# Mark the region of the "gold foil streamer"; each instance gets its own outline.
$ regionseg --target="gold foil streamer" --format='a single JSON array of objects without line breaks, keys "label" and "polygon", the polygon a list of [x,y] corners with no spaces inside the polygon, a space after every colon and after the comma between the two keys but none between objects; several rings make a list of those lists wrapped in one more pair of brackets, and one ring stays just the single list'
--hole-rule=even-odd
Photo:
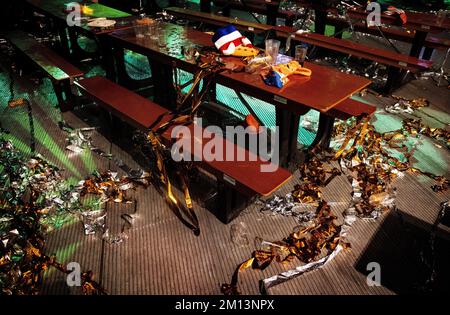
[{"label": "gold foil streamer", "polygon": [[[229,284],[222,284],[221,290],[225,295],[240,294],[238,287],[238,272],[250,268],[263,270],[274,260],[282,262],[290,261],[294,257],[307,264],[264,280],[263,283],[266,289],[276,283],[282,282],[311,270],[319,268],[332,259],[338,253],[338,246],[349,247],[348,243],[342,241],[349,227],[354,221],[356,215],[362,218],[378,218],[383,212],[395,207],[395,190],[392,186],[392,181],[400,171],[408,171],[425,175],[433,179],[438,183],[431,188],[436,192],[445,191],[450,185],[450,181],[444,177],[431,174],[411,167],[409,160],[411,153],[405,152],[406,161],[402,162],[389,154],[385,147],[404,148],[401,143],[410,135],[414,136],[420,134],[438,139],[445,139],[448,143],[449,135],[447,131],[436,128],[429,128],[417,120],[408,119],[404,121],[402,130],[381,134],[375,131],[375,127],[369,122],[370,117],[362,116],[357,121],[351,120],[349,125],[340,127],[340,132],[346,132],[346,136],[341,145],[331,158],[325,154],[317,155],[314,147],[306,160],[300,167],[300,178],[303,183],[295,186],[292,196],[299,202],[308,203],[318,203],[317,215],[313,226],[293,233],[282,241],[272,243],[288,249],[290,254],[282,259],[279,250],[264,251],[258,250],[253,253],[251,258],[238,266]],[[328,163],[333,160],[338,160],[343,171],[347,171],[353,188],[353,205],[346,211],[343,226],[336,226],[329,206],[322,198],[321,187],[325,186],[336,176],[342,173],[335,168],[327,170],[323,163]],[[427,106],[425,101],[414,103],[416,108]],[[328,249],[327,256],[317,260],[322,253],[321,249]]]},{"label": "gold foil streamer", "polygon": [[[175,173],[181,185],[182,191],[184,198],[184,202],[181,202],[174,193],[172,183],[167,170],[167,164],[169,159],[165,159],[166,148],[159,135],[173,125],[186,125],[192,123],[195,114],[202,102],[207,92],[214,76],[219,71],[224,70],[224,66],[217,54],[210,52],[199,53],[195,53],[200,70],[195,73],[192,80],[183,84],[179,84],[177,74],[175,71],[175,88],[177,91],[177,104],[175,112],[169,112],[165,115],[172,117],[169,121],[156,128],[154,128],[160,120],[159,118],[147,133],[147,139],[150,144],[152,153],[155,159],[154,177],[165,190],[167,202],[181,222],[192,230],[197,237],[200,233],[199,222],[197,217],[193,208],[193,204],[189,190],[187,176],[187,171],[190,166],[177,164],[178,169]],[[181,91],[190,84],[192,85],[186,94]]]},{"label": "gold foil streamer", "polygon": [[280,242],[264,242],[267,246],[252,253],[252,257],[238,265],[229,284],[227,283],[221,285],[221,292],[226,295],[233,295],[240,294],[238,287],[238,273],[248,268],[263,270],[269,266],[274,260],[280,263],[285,263],[293,261],[295,259],[305,263],[310,263],[320,256],[323,255],[327,256],[333,252],[339,244],[341,227],[335,224],[336,217],[333,215],[329,206],[326,202],[321,201],[316,211],[317,214],[313,225],[294,232]]}]

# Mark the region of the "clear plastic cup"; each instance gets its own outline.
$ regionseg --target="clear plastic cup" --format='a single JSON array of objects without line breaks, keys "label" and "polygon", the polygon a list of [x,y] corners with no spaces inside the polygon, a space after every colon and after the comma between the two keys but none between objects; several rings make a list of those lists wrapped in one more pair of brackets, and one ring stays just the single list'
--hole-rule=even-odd
[{"label": "clear plastic cup", "polygon": [[154,29],[153,24],[147,24],[145,30],[145,36],[151,37],[153,35],[154,31]]},{"label": "clear plastic cup", "polygon": [[166,39],[166,32],[164,30],[160,29],[159,28],[157,35],[157,39],[158,45],[159,47],[163,47],[167,46]]},{"label": "clear plastic cup", "polygon": [[295,46],[295,55],[294,59],[297,61],[303,66],[305,60],[307,55],[308,47],[304,44],[300,45]]},{"label": "clear plastic cup", "polygon": [[231,241],[235,244],[241,246],[247,246],[249,243],[249,238],[247,225],[243,222],[239,222],[231,225],[230,234]]},{"label": "clear plastic cup", "polygon": [[273,39],[269,39],[265,41],[265,51],[266,55],[271,57],[271,61],[269,62],[273,65],[277,63],[276,62],[278,56],[280,44],[280,41]]},{"label": "clear plastic cup", "polygon": [[148,24],[147,27],[147,31],[146,36],[147,36],[156,41],[158,37],[157,35],[159,30],[158,29],[158,24],[156,20],[152,20],[152,23]]},{"label": "clear plastic cup", "polygon": [[134,20],[133,23],[133,28],[135,32],[135,36],[138,38],[143,38],[146,32],[147,25],[139,23],[138,20]]}]

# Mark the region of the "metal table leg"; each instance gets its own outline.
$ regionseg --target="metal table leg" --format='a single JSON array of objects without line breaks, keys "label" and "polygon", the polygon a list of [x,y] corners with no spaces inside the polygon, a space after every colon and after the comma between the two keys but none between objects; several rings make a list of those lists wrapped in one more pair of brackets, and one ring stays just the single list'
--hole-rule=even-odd
[{"label": "metal table leg", "polygon": [[[110,58],[105,54],[106,59],[104,62],[107,69],[114,69],[115,65],[115,74],[110,70],[111,74],[110,75],[115,77],[117,83],[132,90],[150,87],[153,83],[153,81],[158,81],[159,79],[158,73],[155,73],[151,63],[149,59],[149,61],[152,71],[152,77],[147,79],[137,80],[130,77],[127,72],[125,62],[125,49],[121,47],[114,46],[112,50],[113,60],[112,65]],[[109,52],[111,53],[111,48],[109,48]],[[158,78],[157,80],[153,80],[153,78]],[[167,90],[159,90],[162,91],[168,91]],[[108,44],[105,45],[108,46]]]},{"label": "metal table leg", "polygon": [[54,91],[57,97],[59,107],[62,112],[68,111],[73,109],[74,105],[74,96],[72,93],[70,85],[70,80],[63,80],[61,81],[52,81]]},{"label": "metal table leg", "polygon": [[319,123],[318,128],[315,139],[314,140],[311,145],[311,147],[319,146],[320,148],[324,149],[328,149],[330,144],[335,118],[331,116],[325,115],[324,113],[320,113]]},{"label": "metal table leg", "polygon": [[69,43],[67,36],[66,25],[65,23],[58,20],[57,21],[56,19],[55,24],[58,34],[60,41],[59,39],[60,48],[62,53],[65,57],[70,58],[71,54]]},{"label": "metal table leg", "polygon": [[217,181],[217,187],[218,193],[215,210],[217,216],[223,223],[227,224],[240,214],[240,212],[248,206],[251,202],[251,198],[239,192],[233,187],[231,187],[221,181]]},{"label": "metal table leg", "polygon": [[383,94],[390,94],[396,87],[400,85],[400,80],[402,76],[402,72],[399,68],[391,66],[389,66],[388,69],[388,77],[386,83],[386,84],[383,90]]},{"label": "metal table leg", "polygon": [[267,15],[267,19],[266,24],[271,25],[276,25],[277,17],[279,9],[279,3],[275,4],[271,3],[266,3]]},{"label": "metal table leg", "polygon": [[102,59],[101,60],[101,64],[106,73],[106,77],[113,82],[117,82],[117,75],[115,67],[115,63],[113,49],[112,44],[109,38],[105,33],[96,37]]},{"label": "metal table leg", "polygon": [[327,15],[327,11],[325,10],[320,10],[316,9],[315,12],[315,33],[321,34],[325,34],[326,25]]},{"label": "metal table leg", "polygon": [[299,120],[300,114],[295,114],[285,109],[276,108],[276,124],[279,128],[278,133],[279,131],[278,141],[280,161],[280,166],[287,168],[289,168],[290,162],[294,162],[297,150],[297,143]]},{"label": "metal table leg", "polygon": [[430,60],[433,54],[434,50],[434,49],[429,47],[425,47],[424,52],[422,56],[422,59],[426,60]]},{"label": "metal table leg", "polygon": [[427,32],[420,31],[416,31],[413,41],[412,46],[410,53],[410,56],[416,57],[418,58],[422,49],[423,45],[424,46],[427,35]]},{"label": "metal table leg", "polygon": [[200,0],[200,8],[201,12],[211,13],[211,1],[209,0]]},{"label": "metal table leg", "polygon": [[151,62],[151,66],[152,76],[156,80],[153,80],[154,86],[154,101],[158,104],[168,109],[176,109],[176,91],[173,84],[173,68],[169,65],[164,65],[157,62]]},{"label": "metal table leg", "polygon": [[74,61],[79,61],[83,59],[91,58],[95,58],[98,54],[95,52],[89,52],[82,49],[78,43],[78,34],[75,28],[73,27],[69,27],[68,30],[72,58],[76,60]]}]

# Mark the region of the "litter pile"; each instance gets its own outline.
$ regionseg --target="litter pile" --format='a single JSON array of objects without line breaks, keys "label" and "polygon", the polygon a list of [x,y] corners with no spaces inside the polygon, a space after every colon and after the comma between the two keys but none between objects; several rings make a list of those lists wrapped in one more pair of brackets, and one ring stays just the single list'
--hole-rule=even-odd
[{"label": "litter pile", "polygon": [[[320,152],[315,148],[311,151],[306,160],[300,167],[300,184],[296,185],[293,191],[285,197],[275,196],[266,202],[260,211],[271,211],[276,214],[292,215],[304,223],[299,230],[280,241],[271,242],[263,241],[264,247],[256,250],[249,259],[238,265],[229,284],[222,284],[221,291],[227,295],[240,293],[237,286],[239,272],[249,268],[262,270],[268,267],[274,260],[280,263],[286,263],[296,259],[305,264],[296,268],[263,280],[264,289],[312,270],[319,268],[331,260],[340,249],[351,247],[345,240],[346,234],[357,217],[365,219],[377,219],[386,211],[395,209],[396,188],[392,185],[394,178],[402,176],[402,172],[420,173],[433,179],[438,183],[431,188],[437,192],[444,191],[450,187],[449,179],[419,170],[411,166],[410,160],[411,152],[403,152],[404,160],[401,161],[390,153],[392,149],[407,149],[401,142],[410,137],[424,135],[449,142],[449,133],[443,129],[430,128],[415,120],[404,120],[403,129],[383,134],[379,133],[370,122],[370,117],[362,117],[339,124],[337,130],[346,136],[341,141],[341,145],[336,151]],[[352,186],[352,202],[343,214],[344,223],[340,226],[335,223],[336,216],[332,214],[330,207],[323,197],[321,189],[330,183],[334,177],[345,174]],[[296,211],[296,206],[306,204],[317,206],[314,215],[310,216],[303,212]],[[414,108],[418,108],[427,102],[412,102]],[[337,163],[340,168],[332,167],[333,163]]]},{"label": "litter pile", "polygon": [[[52,225],[61,226],[61,217],[67,217],[70,211],[77,208],[78,200],[77,193],[72,191],[63,181],[58,169],[45,161],[42,157],[38,156],[28,159],[25,155],[14,148],[11,142],[0,138],[0,209],[0,289],[3,294],[35,294],[39,293],[43,272],[52,266],[64,273],[69,273],[66,267],[56,261],[56,257],[47,255],[43,252],[44,244],[44,233]],[[92,279],[93,273],[89,271],[81,274],[83,294],[104,294],[104,290]]]}]

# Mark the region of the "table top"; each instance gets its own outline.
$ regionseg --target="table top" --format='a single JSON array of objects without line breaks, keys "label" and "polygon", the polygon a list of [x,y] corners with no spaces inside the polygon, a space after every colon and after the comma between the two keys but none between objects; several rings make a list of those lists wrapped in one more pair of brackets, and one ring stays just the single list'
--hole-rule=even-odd
[{"label": "table top", "polygon": [[[132,27],[132,20],[137,18],[127,13],[119,10],[97,3],[84,2],[92,10],[92,14],[87,15],[82,13],[81,17],[96,18],[104,17],[106,18],[116,20],[116,24],[112,27],[104,29],[102,28],[92,27],[86,26],[87,22],[82,21],[80,27],[85,30],[97,34],[108,33],[117,30]],[[69,1],[71,0],[25,0],[31,5],[44,14],[45,14],[57,19],[66,21],[68,13],[64,12],[64,4],[75,2],[81,3],[81,0]]]},{"label": "table top", "polygon": [[[339,103],[369,85],[371,81],[365,78],[340,72],[334,69],[305,62],[305,67],[312,69],[312,77],[306,77],[295,75],[290,77],[290,82],[280,89],[275,87],[267,86],[262,80],[260,75],[241,72],[222,72],[216,77],[217,82],[246,94],[263,100],[280,107],[288,109],[293,112],[304,113],[305,107],[325,112],[332,108]],[[193,73],[199,68],[194,63],[186,60],[181,52],[182,47],[190,45],[205,46],[212,46],[211,35],[186,27],[163,22],[161,32],[165,33],[166,45],[161,47],[156,41],[148,37],[144,38],[137,38],[133,29],[116,31],[109,34],[115,44],[148,56],[156,61],[173,66]]]}]

